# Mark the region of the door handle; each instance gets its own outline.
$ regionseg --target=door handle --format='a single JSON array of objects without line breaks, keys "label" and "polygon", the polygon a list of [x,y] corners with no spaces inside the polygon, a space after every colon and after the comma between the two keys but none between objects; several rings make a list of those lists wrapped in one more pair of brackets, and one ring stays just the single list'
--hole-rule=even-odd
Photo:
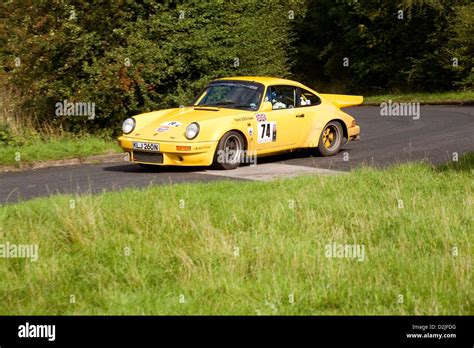
[{"label": "door handle", "polygon": [[305,114],[303,113],[299,114],[297,114],[296,117],[299,118],[305,117]]}]

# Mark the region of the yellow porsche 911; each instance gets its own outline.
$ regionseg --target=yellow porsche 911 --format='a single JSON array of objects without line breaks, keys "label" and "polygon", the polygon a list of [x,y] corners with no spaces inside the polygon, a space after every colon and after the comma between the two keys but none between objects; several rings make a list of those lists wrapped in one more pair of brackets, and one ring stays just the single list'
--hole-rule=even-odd
[{"label": "yellow porsche 911", "polygon": [[142,165],[214,166],[221,169],[234,169],[252,157],[274,154],[301,148],[316,148],[324,157],[337,154],[341,146],[350,141],[359,139],[360,129],[353,117],[343,112],[341,108],[361,104],[364,97],[345,95],[321,94],[295,81],[269,77],[231,77],[212,81],[191,106],[156,111],[142,114],[126,119],[122,126],[123,135],[118,138],[119,145],[130,154],[130,160]]}]

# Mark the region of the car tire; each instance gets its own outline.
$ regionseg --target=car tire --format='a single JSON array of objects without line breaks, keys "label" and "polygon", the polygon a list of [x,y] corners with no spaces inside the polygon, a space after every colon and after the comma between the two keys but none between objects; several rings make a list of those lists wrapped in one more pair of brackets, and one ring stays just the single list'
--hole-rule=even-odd
[{"label": "car tire", "polygon": [[321,133],[317,149],[322,156],[331,156],[336,155],[339,151],[342,145],[344,136],[342,127],[339,121],[331,121],[326,125]]},{"label": "car tire", "polygon": [[235,131],[229,131],[221,138],[216,149],[213,162],[213,168],[221,170],[228,170],[235,169],[239,166],[244,155],[245,145],[244,139],[240,133]]}]

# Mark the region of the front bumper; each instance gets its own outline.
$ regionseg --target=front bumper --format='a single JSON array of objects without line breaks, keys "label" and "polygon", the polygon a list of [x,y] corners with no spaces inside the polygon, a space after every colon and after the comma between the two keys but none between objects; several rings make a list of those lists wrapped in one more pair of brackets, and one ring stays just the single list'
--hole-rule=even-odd
[{"label": "front bumper", "polygon": [[[181,142],[153,141],[141,139],[130,138],[125,136],[118,137],[118,145],[126,152],[130,154],[130,161],[138,163],[161,165],[201,166],[208,166],[212,164],[218,142]],[[160,151],[158,156],[156,152],[135,151],[135,155],[134,156],[133,141],[157,143],[160,145]]]}]

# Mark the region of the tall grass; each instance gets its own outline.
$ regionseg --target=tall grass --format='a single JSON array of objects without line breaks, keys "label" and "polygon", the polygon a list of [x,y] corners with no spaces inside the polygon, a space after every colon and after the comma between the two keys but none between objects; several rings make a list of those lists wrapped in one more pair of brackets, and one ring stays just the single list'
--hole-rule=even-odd
[{"label": "tall grass", "polygon": [[[380,314],[449,315],[474,314],[473,301],[472,257],[473,253],[472,161],[471,157],[463,163],[438,170],[422,164],[409,164],[386,170],[364,169],[342,176],[307,177],[273,182],[227,182],[150,187],[142,190],[132,189],[99,195],[55,196],[0,208],[0,242],[39,244],[40,257],[37,263],[24,259],[0,259],[0,314],[270,314],[301,315]],[[365,259],[326,257],[325,248],[330,243],[364,245]]]},{"label": "tall grass", "polygon": [[[8,132],[12,142],[23,143],[33,139],[58,138],[62,137],[64,134],[60,128],[54,127],[48,122],[39,123],[36,111],[33,109],[26,109],[23,105],[23,100],[20,92],[11,85],[7,83],[6,77],[0,74],[0,103],[0,131]],[[8,136],[5,133],[4,137]]]},{"label": "tall grass", "polygon": [[426,104],[474,104],[474,91],[465,91],[438,92],[416,93],[396,93],[381,95],[369,96],[363,99],[365,104],[378,104],[391,100],[394,102],[416,102]]},{"label": "tall grass", "polygon": [[75,158],[117,152],[119,149],[115,142],[110,136],[111,132],[96,132],[101,135],[94,135],[83,132],[71,133],[64,131],[62,127],[50,121],[39,121],[35,110],[25,109],[22,104],[22,98],[19,92],[4,82],[0,76],[0,102],[0,165],[10,165],[22,166],[41,161]]}]

